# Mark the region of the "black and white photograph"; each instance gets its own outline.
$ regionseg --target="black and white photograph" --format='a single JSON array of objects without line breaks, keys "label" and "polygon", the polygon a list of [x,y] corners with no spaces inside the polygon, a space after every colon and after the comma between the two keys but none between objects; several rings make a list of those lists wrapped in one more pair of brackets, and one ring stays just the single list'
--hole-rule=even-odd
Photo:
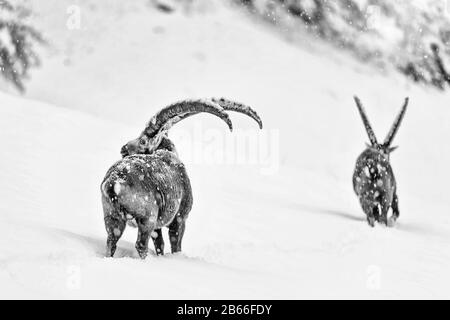
[{"label": "black and white photograph", "polygon": [[281,309],[276,300],[445,300],[450,298],[450,98],[450,0],[0,0],[0,300],[164,300],[177,301],[167,314],[180,319],[239,316],[243,319],[275,316]]}]

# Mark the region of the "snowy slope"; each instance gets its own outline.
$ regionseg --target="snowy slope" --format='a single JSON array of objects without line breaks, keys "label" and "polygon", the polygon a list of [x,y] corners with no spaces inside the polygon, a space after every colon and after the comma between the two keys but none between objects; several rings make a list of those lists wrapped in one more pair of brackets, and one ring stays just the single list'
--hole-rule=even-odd
[{"label": "snowy slope", "polygon": [[[450,26],[450,6],[448,1],[436,0],[353,0],[339,1],[317,0],[252,0],[246,1],[232,0],[237,3],[246,3],[249,10],[264,20],[281,29],[282,33],[291,37],[297,35],[299,30],[307,30],[309,34],[350,52],[364,62],[377,64],[380,69],[395,69],[411,77],[411,67],[416,71],[416,81],[432,84],[438,87],[442,85],[442,77],[434,60],[435,56],[431,47],[431,43],[438,46],[445,65],[448,65]],[[305,32],[300,37],[304,38]]]},{"label": "snowy slope", "polygon": [[[450,228],[448,189],[450,153],[446,139],[450,134],[449,96],[411,85],[400,76],[379,74],[320,44],[292,45],[240,13],[216,2],[203,2],[190,12],[161,13],[144,1],[127,2],[116,0],[78,1],[82,14],[81,30],[65,29],[66,10],[71,1],[45,0],[36,5],[35,23],[54,41],[46,53],[44,68],[34,71],[26,98],[16,98],[0,93],[0,144],[2,148],[0,179],[0,297],[59,298],[396,298],[449,298]],[[188,221],[182,255],[151,256],[144,261],[139,260],[134,249],[136,229],[127,229],[114,259],[103,258],[105,241],[99,185],[108,167],[118,158],[121,145],[138,134],[149,117],[159,108],[180,98],[224,95],[250,104],[261,114],[266,130],[260,133],[251,121],[239,115],[232,115],[236,128],[246,128],[246,132],[229,133],[220,121],[207,116],[189,119],[172,130],[181,156],[186,161],[193,187],[195,203]],[[355,160],[367,139],[352,99],[355,92],[363,100],[379,137],[383,138],[407,94],[411,99],[411,106],[395,141],[401,146],[392,156],[392,164],[398,180],[401,216],[395,229],[368,227],[351,186],[351,176]],[[264,172],[264,164],[212,163],[205,158],[193,159],[191,153],[196,130],[201,130],[199,150],[224,151],[220,143],[211,143],[211,133],[224,140],[247,133],[279,137],[279,142],[266,142],[274,151],[275,172]],[[237,160],[238,151],[230,157]]]}]

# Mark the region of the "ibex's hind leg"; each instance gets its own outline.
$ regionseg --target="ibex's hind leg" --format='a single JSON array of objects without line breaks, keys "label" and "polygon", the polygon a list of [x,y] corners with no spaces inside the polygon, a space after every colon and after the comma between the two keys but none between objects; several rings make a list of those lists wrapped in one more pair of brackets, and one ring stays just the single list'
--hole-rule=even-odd
[{"label": "ibex's hind leg", "polygon": [[111,215],[104,217],[105,225],[108,234],[107,243],[107,250],[106,255],[109,257],[113,257],[117,247],[117,243],[124,231],[126,226],[126,222],[119,218],[113,217]]},{"label": "ibex's hind leg", "polygon": [[397,194],[395,192],[392,204],[392,216],[390,220],[390,224],[392,227],[398,218],[400,213],[399,212],[399,207]]},{"label": "ibex's hind leg", "polygon": [[375,221],[379,222],[380,220],[380,211],[378,205],[374,205],[372,209],[373,215],[375,219]]},{"label": "ibex's hind leg", "polygon": [[374,227],[376,219],[377,221],[378,219],[378,208],[371,203],[365,202],[366,201],[361,201],[361,205],[365,214],[366,214],[368,224],[372,227]]},{"label": "ibex's hind leg", "polygon": [[150,236],[153,230],[150,223],[148,219],[136,219],[136,221],[138,225],[138,238],[135,246],[138,252],[139,256],[143,259],[145,259],[148,253],[148,244]]},{"label": "ibex's hind leg", "polygon": [[171,245],[171,249],[172,253],[180,252],[181,251],[182,241],[185,229],[185,218],[178,215],[177,216],[169,226],[169,236]]},{"label": "ibex's hind leg", "polygon": [[155,229],[151,235],[155,248],[156,254],[159,255],[163,255],[164,253],[164,242],[161,229],[157,229],[156,231]]},{"label": "ibex's hind leg", "polygon": [[381,205],[380,223],[383,224],[387,226],[388,224],[388,220],[387,216],[389,211],[389,205],[385,203]]}]

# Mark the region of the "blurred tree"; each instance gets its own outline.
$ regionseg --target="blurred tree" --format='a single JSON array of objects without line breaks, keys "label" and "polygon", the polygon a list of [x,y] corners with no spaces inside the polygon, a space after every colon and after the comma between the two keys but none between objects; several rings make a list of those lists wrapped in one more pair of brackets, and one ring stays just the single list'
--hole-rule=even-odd
[{"label": "blurred tree", "polygon": [[445,6],[445,2],[437,0],[418,0],[413,3],[409,0],[392,1],[388,0],[341,0],[337,1],[323,0],[233,0],[242,4],[252,12],[273,24],[282,27],[283,32],[294,32],[305,30],[319,38],[328,42],[341,49],[349,50],[362,61],[376,65],[384,71],[391,66],[417,82],[433,86],[440,89],[444,89],[450,85],[450,76],[446,69],[446,65],[450,66],[450,9]]},{"label": "blurred tree", "polygon": [[24,92],[25,88],[24,84],[24,80],[28,77],[29,69],[40,64],[40,61],[34,49],[35,44],[40,43],[45,43],[40,33],[32,27],[27,25],[24,21],[28,14],[24,8],[15,7],[8,1],[4,0],[0,0],[0,71],[4,78],[12,83],[20,92]]}]

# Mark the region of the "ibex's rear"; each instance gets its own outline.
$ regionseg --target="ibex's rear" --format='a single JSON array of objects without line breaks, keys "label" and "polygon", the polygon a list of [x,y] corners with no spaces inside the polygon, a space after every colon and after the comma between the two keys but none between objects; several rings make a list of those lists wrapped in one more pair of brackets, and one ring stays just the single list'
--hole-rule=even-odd
[{"label": "ibex's rear", "polygon": [[249,107],[223,99],[217,100],[213,99],[208,101],[196,100],[183,101],[164,108],[151,119],[146,128],[138,138],[127,143],[121,150],[123,158],[111,167],[107,173],[101,186],[105,224],[108,235],[107,242],[107,256],[113,256],[115,252],[117,243],[122,235],[127,223],[136,223],[138,228],[138,238],[135,246],[141,258],[145,258],[147,254],[149,238],[153,239],[157,255],[164,253],[164,245],[161,228],[168,227],[172,252],[181,251],[181,245],[184,232],[186,219],[191,209],[193,200],[190,182],[184,166],[179,159],[173,144],[167,137],[168,130],[176,123],[183,119],[202,112],[210,113],[221,118],[232,130],[232,124],[226,111],[236,111],[250,116],[262,127],[262,123],[258,115]]},{"label": "ibex's rear", "polygon": [[117,242],[124,230],[127,221],[136,222],[138,229],[138,239],[136,243],[136,249],[142,258],[146,257],[149,237],[153,238],[157,254],[163,254],[164,246],[161,233],[161,227],[169,226],[169,236],[172,252],[181,251],[181,243],[185,226],[185,220],[192,206],[192,195],[190,182],[184,167],[174,153],[166,150],[157,150],[153,155],[135,155],[129,156],[118,162],[109,170],[102,185],[102,200],[104,211],[105,226],[108,234],[107,249],[109,257],[114,254]]},{"label": "ibex's rear", "polygon": [[392,208],[391,224],[393,224],[399,216],[399,211],[396,184],[395,178],[389,161],[390,153],[397,147],[390,147],[399,127],[407,108],[408,102],[408,97],[406,100],[390,131],[382,144],[378,142],[361,103],[359,99],[355,97],[356,103],[369,137],[371,143],[363,153],[358,157],[353,177],[353,182],[354,190],[360,201],[363,210],[367,217],[368,223],[373,227],[376,220],[377,221],[388,225],[388,210]]}]

